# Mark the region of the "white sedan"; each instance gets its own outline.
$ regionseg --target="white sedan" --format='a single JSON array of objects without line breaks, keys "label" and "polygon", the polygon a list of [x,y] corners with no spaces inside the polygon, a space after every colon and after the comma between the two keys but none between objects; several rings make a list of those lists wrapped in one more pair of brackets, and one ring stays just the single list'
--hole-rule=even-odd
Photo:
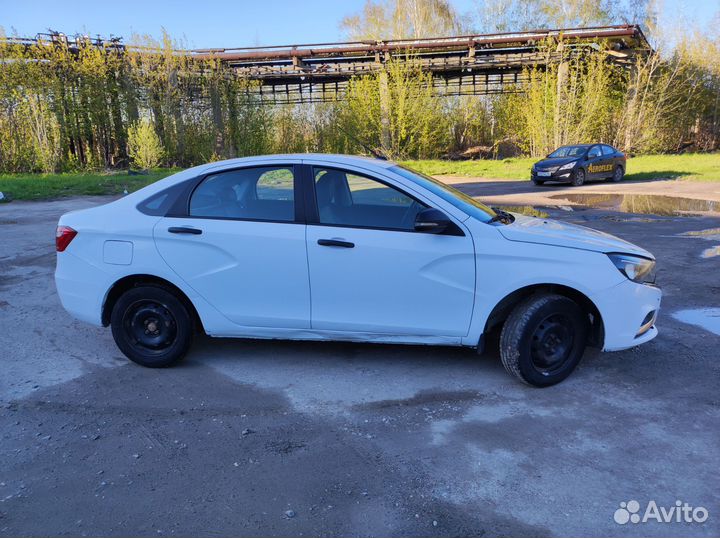
[{"label": "white sedan", "polygon": [[109,204],[62,215],[57,230],[56,286],[65,309],[79,319],[100,326],[110,326],[118,347],[134,362],[151,367],[169,366],[187,354],[196,330],[218,337],[324,340],[465,346],[482,350],[489,334],[500,331],[500,355],[507,371],[530,385],[545,386],[560,382],[573,371],[589,344],[611,352],[652,340],[662,292],[654,284],[654,257],[644,249],[610,235],[582,227],[497,211],[434,179],[391,162],[351,156],[302,154],[264,156],[217,162],[185,170]]}]

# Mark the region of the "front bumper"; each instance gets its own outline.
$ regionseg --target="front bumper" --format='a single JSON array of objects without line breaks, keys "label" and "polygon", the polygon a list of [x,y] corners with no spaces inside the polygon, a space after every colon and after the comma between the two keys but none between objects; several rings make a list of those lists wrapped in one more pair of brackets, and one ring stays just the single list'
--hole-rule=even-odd
[{"label": "front bumper", "polygon": [[655,323],[659,309],[662,295],[661,289],[654,285],[640,284],[627,280],[604,292],[590,297],[600,312],[603,321],[604,331],[603,351],[616,351],[633,347],[653,339],[658,333]]},{"label": "front bumper", "polygon": [[531,180],[536,181],[571,181],[575,169],[570,169],[568,170],[558,171],[552,172],[548,175],[542,175],[541,173],[542,171],[531,170]]}]

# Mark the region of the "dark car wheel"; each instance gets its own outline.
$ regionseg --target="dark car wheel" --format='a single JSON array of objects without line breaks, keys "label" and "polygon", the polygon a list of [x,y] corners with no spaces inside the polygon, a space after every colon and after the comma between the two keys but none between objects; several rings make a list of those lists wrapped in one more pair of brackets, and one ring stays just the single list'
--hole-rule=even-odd
[{"label": "dark car wheel", "polygon": [[578,364],[585,350],[588,331],[588,317],[575,302],[564,296],[553,294],[541,294],[532,296],[515,307],[505,322],[500,336],[500,352],[503,365],[507,371],[529,385],[543,387],[558,383],[568,377]]},{"label": "dark car wheel", "polygon": [[184,357],[191,345],[193,336],[193,320],[186,306],[169,290],[155,286],[139,286],[129,290],[120,297],[114,306],[111,316],[111,328],[114,339],[118,347],[130,360],[147,367],[167,367],[177,362]]},{"label": "dark car wheel", "polygon": [[580,186],[584,184],[586,177],[585,169],[579,168],[575,170],[572,179],[572,186]]},{"label": "dark car wheel", "polygon": [[545,181],[537,179],[533,178],[535,179],[532,179],[533,184],[537,186],[542,186],[545,182]]},{"label": "dark car wheel", "polygon": [[624,176],[624,172],[623,167],[619,165],[615,167],[613,174],[611,178],[613,182],[621,182]]}]

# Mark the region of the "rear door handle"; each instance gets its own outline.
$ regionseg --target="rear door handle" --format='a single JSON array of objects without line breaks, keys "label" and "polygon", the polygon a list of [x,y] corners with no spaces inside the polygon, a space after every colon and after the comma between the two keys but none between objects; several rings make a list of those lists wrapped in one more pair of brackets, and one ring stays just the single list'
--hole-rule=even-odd
[{"label": "rear door handle", "polygon": [[320,239],[317,241],[318,245],[325,246],[337,247],[348,248],[354,248],[355,244],[351,242],[341,240],[331,239]]},{"label": "rear door handle", "polygon": [[188,227],[169,227],[168,232],[176,234],[191,234],[198,235],[202,234],[202,230],[200,229]]}]

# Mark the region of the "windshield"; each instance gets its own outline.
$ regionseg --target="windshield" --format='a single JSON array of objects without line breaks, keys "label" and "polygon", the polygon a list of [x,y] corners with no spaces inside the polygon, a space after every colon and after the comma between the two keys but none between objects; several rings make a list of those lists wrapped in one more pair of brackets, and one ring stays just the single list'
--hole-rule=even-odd
[{"label": "windshield", "polygon": [[487,222],[497,215],[490,207],[486,206],[473,198],[450,186],[429,176],[400,165],[397,165],[390,168],[394,172],[422,186],[467,214],[483,222]]},{"label": "windshield", "polygon": [[583,155],[586,151],[588,147],[582,146],[564,146],[559,148],[547,156],[550,158],[575,157]]}]

